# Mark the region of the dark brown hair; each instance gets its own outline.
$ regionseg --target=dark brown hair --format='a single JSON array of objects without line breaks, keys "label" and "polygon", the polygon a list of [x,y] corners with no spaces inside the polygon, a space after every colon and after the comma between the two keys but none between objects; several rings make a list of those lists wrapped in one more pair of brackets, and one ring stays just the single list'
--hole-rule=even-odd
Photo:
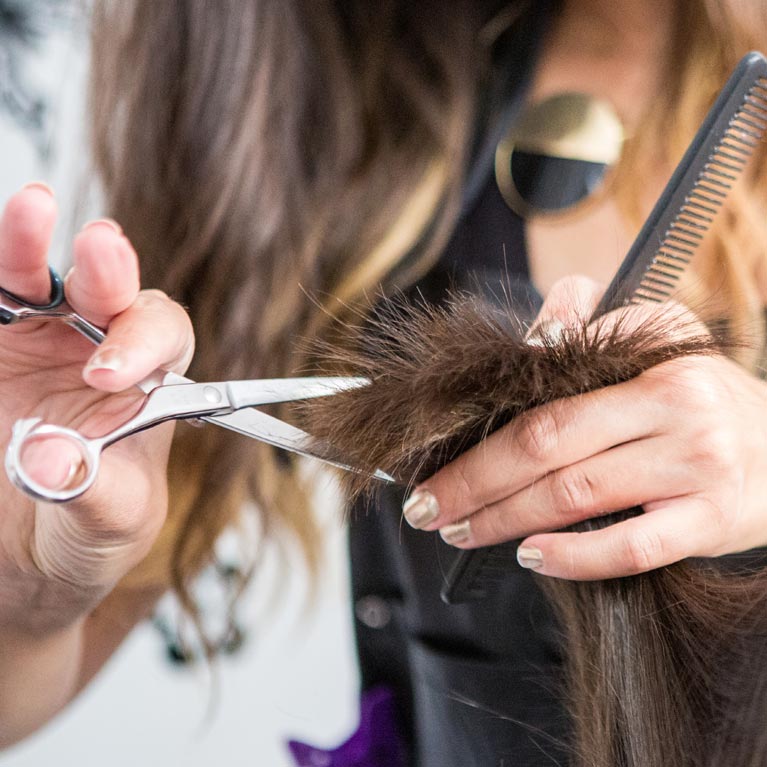
[{"label": "dark brown hair", "polygon": [[[572,582],[536,576],[559,618],[567,679],[563,695],[571,724],[572,767],[743,767],[767,764],[767,570],[752,570],[737,560],[695,560],[626,578],[592,582]],[[585,324],[566,331],[561,341],[528,345],[512,311],[491,308],[474,297],[455,297],[442,308],[398,304],[377,308],[377,317],[353,352],[348,345],[328,353],[331,368],[339,364],[371,380],[371,385],[303,404],[302,412],[313,434],[334,444],[361,472],[343,475],[350,495],[374,491],[379,484],[370,474],[381,468],[407,485],[422,481],[484,436],[536,406],[626,381],[653,367],[691,355],[719,353],[726,339],[703,334],[680,333],[679,320],[662,313],[627,332],[622,324],[586,329]],[[579,531],[602,527],[641,512],[635,508],[574,525],[569,529]]]}]

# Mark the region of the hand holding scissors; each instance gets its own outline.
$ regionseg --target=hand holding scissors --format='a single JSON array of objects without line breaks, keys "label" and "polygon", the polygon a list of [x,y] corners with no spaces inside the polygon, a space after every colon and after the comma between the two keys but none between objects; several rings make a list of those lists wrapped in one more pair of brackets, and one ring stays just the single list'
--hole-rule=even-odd
[{"label": "hand holding scissors", "polygon": [[[148,396],[140,411],[126,422],[100,437],[90,439],[70,428],[45,423],[38,417],[21,419],[15,424],[5,459],[6,472],[13,483],[35,499],[52,502],[67,502],[75,499],[93,485],[98,471],[101,451],[119,440],[168,420],[203,419],[290,451],[322,460],[344,469],[353,470],[334,454],[333,447],[314,440],[305,432],[271,416],[245,408],[331,395],[339,391],[369,383],[365,378],[341,377],[312,377],[197,384],[179,374],[157,369],[147,378],[137,384]],[[100,344],[107,336],[102,330],[71,309],[65,302],[63,284],[57,273],[50,267],[51,291],[49,300],[44,303],[34,303],[0,287],[0,326],[28,322],[63,322],[95,344]],[[51,489],[36,480],[24,469],[24,450],[37,441],[54,438],[67,440],[77,448],[82,464],[65,488]],[[392,481],[391,477],[378,470],[374,476],[385,481]]]},{"label": "hand holding scissors", "polygon": [[[107,337],[99,347],[53,317],[45,323],[12,317],[16,310],[23,318],[27,309],[7,299],[2,303],[14,308],[0,329],[0,442],[4,452],[16,419],[37,416],[73,427],[90,436],[106,433],[135,415],[144,397],[133,385],[143,380],[159,385],[150,375],[157,369],[183,373],[194,350],[194,339],[186,312],[161,292],[140,290],[138,262],[133,248],[114,222],[102,221],[89,223],[75,236],[72,248],[74,268],[66,279],[66,299],[81,319],[96,328],[108,328]],[[41,637],[87,615],[128,571],[145,558],[165,523],[167,510],[166,475],[171,429],[160,426],[112,446],[102,459],[96,488],[66,506],[37,503],[12,488],[11,483],[0,474],[3,501],[0,507],[0,623],[25,636]],[[45,186],[34,183],[10,197],[0,218],[0,286],[40,307],[51,303],[51,280],[47,260],[57,211],[54,196]],[[56,439],[37,444],[24,465],[44,486],[60,488],[78,462],[69,443]],[[62,312],[62,305],[46,311]]]},{"label": "hand holding scissors", "polygon": [[[172,430],[162,427],[142,428],[191,410],[211,422],[278,446],[334,460],[332,448],[308,442],[306,433],[265,413],[243,406],[311,395],[311,385],[269,391],[262,381],[236,393],[236,402],[209,402],[205,386],[198,387],[182,376],[193,353],[194,340],[188,316],[181,307],[159,291],[140,290],[137,254],[114,221],[99,221],[85,226],[75,238],[72,250],[74,267],[66,279],[66,290],[48,268],[47,257],[56,214],[55,198],[46,187],[34,183],[11,197],[0,219],[0,284],[7,290],[0,301],[0,433],[3,450],[11,437],[14,420],[40,417],[46,422],[64,424],[73,431],[69,436],[41,423],[18,426],[14,449],[20,450],[21,473],[40,485],[36,498],[13,491],[7,479],[0,509],[0,623],[23,637],[40,638],[80,622],[151,549],[165,523],[167,509],[166,470]],[[36,502],[50,493],[82,488],[93,462],[91,448],[98,452],[107,442],[92,446],[82,435],[119,439],[98,460],[95,487],[65,505]],[[201,398],[178,409],[181,392]],[[169,411],[159,407],[165,397],[171,402]],[[232,391],[213,389],[229,398]],[[136,429],[132,439],[120,439]]]}]

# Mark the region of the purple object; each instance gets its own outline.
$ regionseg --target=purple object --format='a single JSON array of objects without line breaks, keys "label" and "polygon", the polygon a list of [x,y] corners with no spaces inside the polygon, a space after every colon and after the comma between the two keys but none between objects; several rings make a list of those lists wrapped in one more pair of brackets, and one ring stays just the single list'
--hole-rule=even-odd
[{"label": "purple object", "polygon": [[406,767],[404,741],[398,726],[396,705],[392,691],[386,687],[376,687],[362,693],[360,704],[360,723],[358,728],[347,741],[334,749],[325,750],[297,741],[288,741],[288,747],[295,761],[296,767]]}]

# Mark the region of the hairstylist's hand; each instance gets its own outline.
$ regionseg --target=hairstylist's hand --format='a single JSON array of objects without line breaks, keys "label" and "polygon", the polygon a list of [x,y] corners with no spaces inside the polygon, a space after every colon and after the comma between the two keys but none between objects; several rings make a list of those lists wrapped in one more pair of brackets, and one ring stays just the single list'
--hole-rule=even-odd
[{"label": "hairstylist's hand", "polygon": [[[422,484],[405,504],[405,516],[415,527],[439,531],[445,540],[460,548],[474,548],[523,537],[517,556],[522,564],[543,574],[572,579],[598,579],[639,573],[692,556],[716,556],[767,544],[767,385],[722,356],[683,358],[657,366],[631,381],[534,409],[494,433]],[[553,288],[536,323],[547,329],[589,317],[603,289],[586,279],[567,279]],[[639,505],[646,513],[597,531],[578,533],[552,532],[579,521]],[[683,319],[694,321],[693,315],[678,307]]]},{"label": "hairstylist's hand", "polygon": [[[98,221],[84,227],[73,242],[74,267],[66,279],[66,297],[75,310],[108,331],[107,340],[98,348],[61,323],[24,323],[0,329],[0,449],[5,450],[13,424],[18,418],[38,416],[49,422],[75,427],[88,436],[100,435],[129,417],[137,408],[143,395],[132,386],[158,366],[183,372],[192,354],[193,342],[189,321],[182,309],[157,291],[140,291],[137,259],[132,247],[114,222]],[[95,486],[68,506],[35,503],[9,484],[4,471],[0,475],[0,626],[38,633],[67,626],[92,609],[129,569],[144,557],[162,525],[166,510],[165,470],[172,427],[163,426],[122,441],[106,450]],[[0,224],[0,285],[30,300],[45,302],[50,291],[46,257],[56,214],[56,203],[48,188],[33,183],[19,192],[7,202]],[[31,448],[24,465],[37,480],[50,487],[64,486],[79,464],[66,442],[50,440]]]}]

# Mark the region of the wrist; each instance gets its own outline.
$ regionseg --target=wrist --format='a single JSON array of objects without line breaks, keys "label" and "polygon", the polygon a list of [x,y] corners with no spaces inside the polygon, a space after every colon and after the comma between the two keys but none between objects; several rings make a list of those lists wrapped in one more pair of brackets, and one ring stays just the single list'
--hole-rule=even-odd
[{"label": "wrist", "polygon": [[79,677],[83,659],[84,633],[84,618],[66,627],[39,634],[31,634],[12,625],[0,626],[0,680],[0,750],[12,745],[31,734],[58,712],[72,699],[79,689]]},{"label": "wrist", "polygon": [[104,587],[87,589],[68,584],[54,582],[39,576],[32,579],[21,579],[0,580],[0,636],[10,641],[17,638],[19,642],[55,637],[72,630],[77,630],[110,590]]},{"label": "wrist", "polygon": [[38,653],[41,649],[58,647],[63,644],[68,645],[81,636],[88,614],[84,614],[67,621],[44,621],[36,617],[31,620],[13,622],[9,621],[0,623],[0,644],[3,648],[3,652],[10,657],[32,653]]}]

